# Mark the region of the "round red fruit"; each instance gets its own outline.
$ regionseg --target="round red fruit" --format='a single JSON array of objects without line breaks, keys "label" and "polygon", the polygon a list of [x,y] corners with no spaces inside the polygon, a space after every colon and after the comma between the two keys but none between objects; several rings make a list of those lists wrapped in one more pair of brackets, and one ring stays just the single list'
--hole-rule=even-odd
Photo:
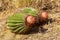
[{"label": "round red fruit", "polygon": [[35,22],[35,17],[30,15],[30,16],[27,17],[27,23],[34,24]]}]

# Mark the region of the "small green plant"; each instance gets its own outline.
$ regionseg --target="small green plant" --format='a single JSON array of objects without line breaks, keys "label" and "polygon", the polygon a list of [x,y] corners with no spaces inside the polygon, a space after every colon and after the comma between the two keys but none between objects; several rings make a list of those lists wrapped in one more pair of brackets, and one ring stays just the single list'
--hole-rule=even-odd
[{"label": "small green plant", "polygon": [[12,32],[19,33],[27,33],[28,31],[28,34],[30,30],[36,26],[36,25],[41,23],[47,20],[48,20],[48,13],[46,11],[42,11],[42,12],[37,14],[37,13],[36,9],[30,8],[25,8],[21,11],[23,12],[20,12],[8,17],[7,22],[8,27],[13,30],[12,31]]},{"label": "small green plant", "polygon": [[8,27],[13,30],[12,31],[12,32],[19,33],[25,33],[29,31],[29,29],[30,31],[32,27],[33,29],[33,26],[35,23],[36,18],[35,18],[37,14],[35,10],[36,9],[30,8],[27,8],[23,9],[23,10],[20,14],[20,12],[8,17],[7,22]]}]

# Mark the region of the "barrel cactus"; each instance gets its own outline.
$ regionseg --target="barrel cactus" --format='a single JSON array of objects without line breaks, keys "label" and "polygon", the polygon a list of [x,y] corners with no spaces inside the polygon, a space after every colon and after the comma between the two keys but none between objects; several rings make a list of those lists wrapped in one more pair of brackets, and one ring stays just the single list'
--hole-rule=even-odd
[{"label": "barrel cactus", "polygon": [[26,33],[32,29],[30,28],[33,28],[36,21],[37,14],[35,9],[31,8],[25,8],[21,11],[23,12],[15,13],[14,15],[10,16],[7,18],[7,22],[8,28],[10,28],[12,32],[17,33]]}]

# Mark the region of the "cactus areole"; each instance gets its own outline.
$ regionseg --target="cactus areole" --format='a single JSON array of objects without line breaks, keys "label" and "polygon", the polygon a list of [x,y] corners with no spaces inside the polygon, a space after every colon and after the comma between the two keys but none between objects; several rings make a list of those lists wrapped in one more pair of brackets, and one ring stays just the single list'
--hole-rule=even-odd
[{"label": "cactus areole", "polygon": [[22,12],[16,13],[13,15],[8,17],[7,20],[7,24],[9,28],[10,28],[12,32],[17,33],[26,33],[31,30],[32,27],[33,29],[33,26],[35,23],[36,18],[35,20],[36,15],[36,11],[31,9],[32,8],[25,8]]}]

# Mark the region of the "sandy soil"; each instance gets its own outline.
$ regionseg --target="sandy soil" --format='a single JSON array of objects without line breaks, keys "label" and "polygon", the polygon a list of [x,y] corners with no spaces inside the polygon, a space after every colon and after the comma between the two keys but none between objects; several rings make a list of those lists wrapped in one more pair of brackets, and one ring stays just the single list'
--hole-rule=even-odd
[{"label": "sandy soil", "polygon": [[[2,12],[0,9],[0,40],[60,40],[60,0],[49,0],[53,2],[52,3],[51,6],[54,8],[49,8],[49,6],[47,10],[49,14],[49,18],[52,18],[53,22],[52,23],[48,22],[49,23],[42,26],[43,27],[48,30],[44,31],[46,32],[41,32],[40,26],[38,32],[37,33],[33,32],[35,31],[31,32],[31,34],[24,35],[22,34],[16,34],[11,32],[7,27],[6,23],[7,15],[9,16],[10,15],[14,13],[15,13],[15,11],[17,8],[17,6],[13,8],[4,7],[6,8],[5,11],[3,5],[2,8],[3,6]],[[7,6],[11,7],[10,1],[8,6],[7,4]],[[8,2],[7,0],[6,2]],[[45,3],[41,3],[43,4]],[[12,6],[14,6],[13,4]],[[44,6],[45,5],[43,5],[43,6]],[[54,22],[54,20],[55,20],[55,21]]]}]

